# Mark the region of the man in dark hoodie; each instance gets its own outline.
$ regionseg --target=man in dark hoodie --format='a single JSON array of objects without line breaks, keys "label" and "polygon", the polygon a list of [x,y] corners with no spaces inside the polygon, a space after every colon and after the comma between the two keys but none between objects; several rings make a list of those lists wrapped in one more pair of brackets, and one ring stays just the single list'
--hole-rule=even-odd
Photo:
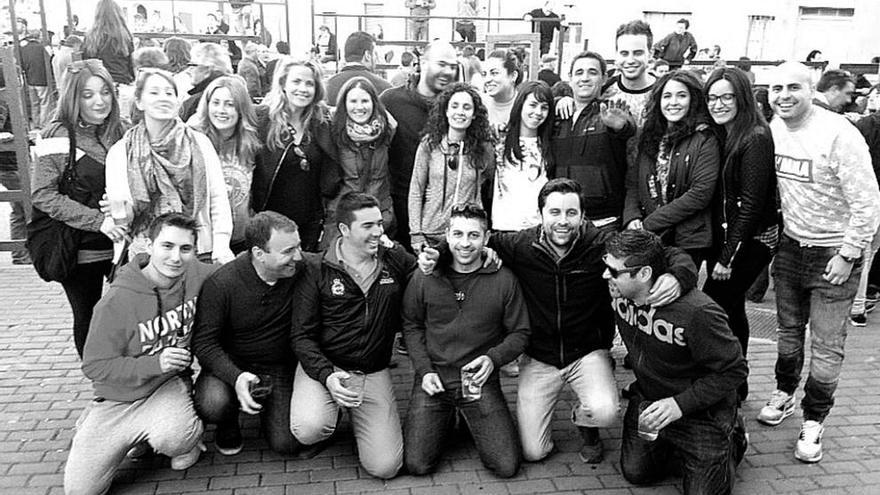
[{"label": "man in dark hoodie", "polygon": [[[579,454],[584,463],[599,463],[603,457],[603,446],[597,428],[610,426],[617,420],[618,394],[609,352],[614,337],[614,321],[606,285],[602,279],[604,242],[612,232],[598,228],[584,217],[585,202],[580,185],[572,179],[558,178],[547,182],[538,195],[538,207],[541,213],[542,225],[518,232],[494,234],[489,243],[522,284],[530,315],[531,335],[521,362],[517,403],[517,419],[525,461],[536,462],[548,456],[555,447],[551,437],[553,412],[565,386],[570,386],[579,401],[572,411],[571,420],[579,429],[585,444]],[[689,256],[681,250],[668,248],[670,273],[659,276],[647,303],[658,306],[668,303],[696,285],[696,270]],[[433,264],[427,259],[438,256],[437,250],[426,249],[420,259],[423,270],[429,270]]]},{"label": "man in dark hoodie", "polygon": [[698,50],[698,46],[693,35],[688,31],[689,27],[689,20],[682,18],[677,21],[675,30],[657,43],[654,47],[654,58],[660,59],[668,62],[670,70],[680,69],[682,65],[687,63],[694,58]]},{"label": "man in dark hoodie", "polygon": [[[429,276],[416,271],[406,291],[403,312],[405,337],[416,374],[407,416],[405,435],[406,466],[411,474],[422,475],[433,472],[439,461],[444,442],[451,432],[454,416],[459,412],[464,416],[483,464],[497,476],[507,478],[516,474],[520,463],[521,451],[518,435],[501,388],[497,370],[520,354],[528,342],[529,326],[528,314],[520,286],[512,272],[495,264],[484,267],[481,255],[488,238],[488,218],[484,209],[468,204],[453,206],[446,236],[452,259],[446,260]],[[474,371],[473,381],[482,387],[481,398],[474,400],[464,397],[461,371]]]},{"label": "man in dark hoodie", "polygon": [[193,357],[188,350],[196,308],[196,301],[203,282],[213,271],[213,267],[196,261],[197,224],[189,217],[176,212],[158,216],[149,227],[150,253],[139,255],[122,268],[107,292],[96,305],[84,351],[82,369],[85,376],[93,382],[95,396],[79,419],[64,473],[65,493],[106,493],[119,466],[128,451],[146,442],[157,452],[171,457],[171,469],[184,470],[195,464],[204,448],[201,442],[203,426],[194,409],[190,393],[192,387],[190,365]]},{"label": "man in dark hoodie", "polygon": [[680,459],[685,493],[731,493],[735,470],[747,447],[744,425],[738,410],[737,388],[746,380],[748,369],[737,339],[730,330],[724,310],[698,289],[687,291],[675,301],[660,308],[651,308],[646,302],[656,278],[667,272],[664,248],[658,236],[643,230],[626,230],[611,237],[606,243],[605,269],[603,277],[607,280],[618,329],[632,359],[636,382],[630,389],[631,393],[624,420],[621,459],[622,475],[633,484],[646,484],[661,480],[669,472],[668,462],[671,458]]},{"label": "man in dark hoodie", "polygon": [[[291,430],[300,443],[311,446],[327,439],[334,433],[341,407],[349,408],[361,466],[371,475],[384,479],[393,478],[403,465],[403,440],[389,366],[394,335],[401,327],[401,299],[409,276],[416,265],[414,257],[397,244],[389,249],[379,242],[383,232],[383,218],[377,199],[364,193],[348,192],[339,199],[336,214],[340,236],[330,243],[325,254],[306,256],[303,278],[295,286],[293,299],[298,306],[293,313],[291,339],[299,364],[296,369],[291,406]],[[363,372],[364,381],[360,396],[351,384],[353,371]]]},{"label": "man in dark hoodie", "polygon": [[212,81],[220,77],[233,74],[232,63],[228,52],[219,44],[206,42],[196,45],[192,51],[190,63],[193,67],[192,78],[193,87],[188,91],[189,97],[180,105],[179,116],[185,123],[196,111],[203,92]]}]

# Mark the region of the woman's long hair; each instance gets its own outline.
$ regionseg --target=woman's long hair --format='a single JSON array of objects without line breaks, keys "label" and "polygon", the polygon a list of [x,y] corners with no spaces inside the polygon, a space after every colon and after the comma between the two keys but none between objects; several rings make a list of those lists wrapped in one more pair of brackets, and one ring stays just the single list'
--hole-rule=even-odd
[{"label": "woman's long hair", "polygon": [[166,40],[163,48],[168,60],[167,69],[176,74],[186,70],[191,59],[191,47],[189,42],[184,39],[177,37],[173,37]]},{"label": "woman's long hair", "polygon": [[114,0],[100,0],[95,9],[95,16],[93,24],[85,36],[83,44],[83,52],[91,54],[96,54],[108,47],[115,53],[122,56],[129,56],[131,47],[133,43],[133,38],[128,28],[121,9]]},{"label": "woman's long hair", "polygon": [[704,86],[706,95],[712,85],[721,80],[727,81],[732,85],[737,110],[731,126],[727,129],[724,148],[726,158],[743,147],[750,136],[758,128],[765,129],[769,133],[767,124],[762,114],[758,110],[756,101],[749,81],[746,75],[739,68],[721,68],[712,72]]},{"label": "woman's long hair", "polygon": [[517,96],[512,106],[505,139],[503,155],[504,163],[524,160],[520,143],[520,131],[522,119],[522,111],[527,97],[532,93],[538,102],[548,104],[548,114],[537,130],[538,143],[546,167],[550,167],[552,163],[552,154],[550,150],[550,140],[555,112],[554,99],[550,88],[544,81],[530,81],[521,85]]},{"label": "woman's long hair", "polygon": [[430,111],[424,132],[431,150],[439,147],[448,134],[449,124],[446,114],[451,97],[457,93],[467,93],[473,99],[474,111],[473,119],[467,130],[464,141],[465,151],[475,169],[482,170],[490,165],[491,146],[493,139],[488,117],[488,112],[480,97],[479,93],[471,86],[465,83],[454,83],[438,95]]},{"label": "woman's long hair", "polygon": [[197,111],[190,122],[190,126],[208,136],[218,153],[222,153],[224,141],[219,132],[210,120],[209,113],[210,101],[216,91],[221,88],[229,89],[238,117],[232,136],[233,144],[231,152],[238,157],[240,163],[244,165],[258,152],[260,145],[256,130],[254,107],[248,94],[245,81],[238,75],[220,77],[214,80],[208,85],[200,99]]},{"label": "woman's long hair", "polygon": [[367,78],[358,76],[353,78],[346,82],[339,93],[336,104],[336,109],[332,119],[331,129],[334,142],[339,146],[352,148],[356,146],[349,136],[346,129],[349,120],[346,103],[348,93],[354,89],[361,89],[368,93],[372,101],[373,109],[368,122],[378,121],[384,128],[374,144],[378,145],[389,144],[392,133],[388,121],[386,108],[379,99],[378,95],[374,86]]},{"label": "woman's long hair", "polygon": [[[708,125],[711,121],[700,80],[688,70],[677,70],[663,75],[654,85],[647,106],[647,114],[639,144],[640,152],[644,152],[651,157],[656,157],[660,143],[665,137],[672,146],[695,132],[699,126]],[[690,103],[686,115],[680,120],[669,125],[661,110],[662,97],[666,84],[670,81],[677,81],[686,87],[690,95]]]},{"label": "woman's long hair", "polygon": [[322,70],[314,61],[284,57],[277,61],[272,87],[263,102],[268,106],[269,126],[265,145],[271,150],[283,149],[286,142],[292,137],[288,122],[293,120],[290,103],[285,91],[288,76],[292,68],[300,66],[308,69],[311,73],[315,86],[315,92],[313,100],[303,111],[302,120],[304,132],[306,132],[313,118],[321,120],[328,118],[328,108],[324,101],[325,95]]},{"label": "woman's long hair", "polygon": [[82,61],[74,62],[69,65],[62,80],[62,84],[54,120],[60,122],[70,133],[81,121],[80,96],[90,78],[95,77],[100,78],[111,95],[111,109],[103,124],[98,127],[101,131],[100,139],[107,145],[111,145],[120,139],[124,131],[120,116],[118,97],[115,84],[111,76],[100,60],[96,59],[89,59]]}]

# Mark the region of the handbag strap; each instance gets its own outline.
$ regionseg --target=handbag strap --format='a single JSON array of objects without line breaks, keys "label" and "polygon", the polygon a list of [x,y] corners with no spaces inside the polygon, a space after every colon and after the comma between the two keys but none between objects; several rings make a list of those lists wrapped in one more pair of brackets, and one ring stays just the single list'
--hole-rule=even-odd
[{"label": "handbag strap", "polygon": [[68,132],[69,148],[68,159],[63,172],[62,173],[58,188],[59,192],[64,195],[69,195],[69,186],[76,178],[76,141],[75,128],[72,126],[65,126]]}]

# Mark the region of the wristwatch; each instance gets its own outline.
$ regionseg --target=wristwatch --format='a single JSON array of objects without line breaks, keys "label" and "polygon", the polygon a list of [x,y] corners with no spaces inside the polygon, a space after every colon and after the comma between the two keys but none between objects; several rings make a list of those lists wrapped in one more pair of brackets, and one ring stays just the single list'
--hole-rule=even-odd
[{"label": "wristwatch", "polygon": [[854,264],[857,259],[858,258],[845,256],[839,252],[836,254],[843,259],[846,262],[850,264]]}]

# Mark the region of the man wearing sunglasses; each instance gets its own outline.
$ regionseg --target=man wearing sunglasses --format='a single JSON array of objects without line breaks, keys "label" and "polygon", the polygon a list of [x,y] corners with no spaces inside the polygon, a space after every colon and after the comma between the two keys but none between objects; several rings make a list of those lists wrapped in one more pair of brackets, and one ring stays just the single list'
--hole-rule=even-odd
[{"label": "man wearing sunglasses", "polygon": [[632,385],[624,420],[621,459],[622,475],[633,484],[646,484],[661,480],[668,472],[668,459],[680,458],[685,493],[731,493],[735,471],[747,447],[744,425],[737,406],[737,387],[747,378],[748,370],[737,340],[730,329],[723,309],[698,289],[684,292],[677,300],[659,308],[648,305],[652,285],[668,270],[665,249],[657,235],[643,230],[627,230],[612,235],[606,243],[604,278],[607,282],[617,326],[632,359],[636,382]]},{"label": "man wearing sunglasses", "polygon": [[[555,447],[551,437],[553,411],[567,383],[579,399],[571,414],[572,422],[578,427],[585,443],[579,456],[585,463],[600,463],[603,457],[603,446],[597,428],[610,426],[617,419],[618,395],[609,351],[614,337],[614,324],[608,292],[602,279],[604,243],[612,232],[598,228],[584,217],[584,201],[581,186],[571,179],[557,178],[546,183],[537,197],[543,225],[518,232],[492,235],[489,245],[520,280],[527,301],[531,323],[531,337],[520,365],[517,416],[521,441],[525,460],[535,462],[547,457]],[[669,272],[657,278],[647,303],[656,306],[667,304],[696,285],[696,270],[691,259],[682,251],[669,247]],[[419,257],[422,271],[431,271],[439,253],[431,248]]]}]

